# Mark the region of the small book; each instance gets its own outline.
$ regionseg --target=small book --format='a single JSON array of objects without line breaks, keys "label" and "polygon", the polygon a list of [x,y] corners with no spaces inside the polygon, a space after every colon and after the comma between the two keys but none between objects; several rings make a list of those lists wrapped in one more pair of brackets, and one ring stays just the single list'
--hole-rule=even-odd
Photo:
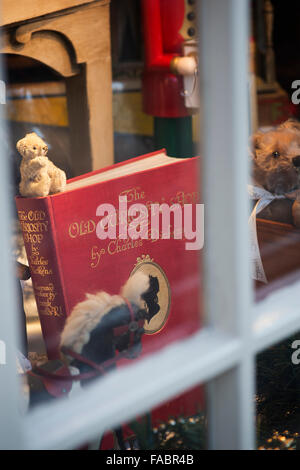
[{"label": "small book", "polygon": [[[162,150],[68,180],[66,190],[61,193],[38,198],[16,197],[16,203],[30,269],[44,339],[49,359],[59,358],[60,335],[67,317],[77,303],[84,300],[87,293],[93,293],[103,290],[111,294],[117,294],[130,275],[140,269],[149,274],[157,277],[159,284],[158,299],[160,310],[149,322],[145,322],[145,333],[142,340],[143,353],[154,350],[176,339],[183,338],[198,329],[201,323],[200,304],[201,281],[200,276],[200,250],[186,245],[193,243],[191,237],[184,231],[181,238],[177,218],[170,212],[170,222],[160,228],[161,206],[170,207],[175,204],[182,209],[182,222],[184,218],[184,207],[189,206],[193,212],[200,201],[198,178],[198,158],[180,159],[170,157]],[[139,223],[131,211],[134,204],[140,204],[135,209],[141,208]],[[151,217],[153,205],[160,215]]]}]

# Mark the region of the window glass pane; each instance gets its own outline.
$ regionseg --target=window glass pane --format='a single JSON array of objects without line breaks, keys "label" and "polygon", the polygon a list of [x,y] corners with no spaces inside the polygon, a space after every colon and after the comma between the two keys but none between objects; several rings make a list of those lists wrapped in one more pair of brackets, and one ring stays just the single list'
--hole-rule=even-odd
[{"label": "window glass pane", "polygon": [[[253,189],[252,195],[253,204],[256,208],[258,244],[253,242],[252,248],[255,261],[255,276],[258,295],[262,295],[289,283],[298,278],[299,262],[299,225],[297,216],[299,180],[297,162],[299,152],[299,110],[297,92],[298,65],[291,58],[298,43],[297,33],[290,26],[288,13],[290,6],[277,1],[255,1],[252,8],[253,30],[252,48],[255,67],[256,99],[252,107],[253,127],[252,147]],[[297,6],[293,22],[299,13]]]},{"label": "window glass pane", "polygon": [[299,390],[299,382],[300,378],[299,369],[299,333],[273,346],[264,351],[257,356],[257,391],[256,396],[257,418],[257,443],[258,449],[298,449],[299,445],[299,413],[300,409]]},{"label": "window glass pane", "polygon": [[[182,8],[169,12],[170,2],[157,2],[158,8],[151,10],[151,2],[127,1],[96,2],[72,0],[56,2],[45,8],[33,0],[25,11],[17,11],[11,2],[3,2],[3,65],[7,78],[0,83],[8,132],[4,140],[11,168],[11,197],[13,204],[13,256],[17,266],[19,350],[17,354],[19,372],[22,377],[22,397],[25,414],[38,405],[53,402],[72,394],[80,387],[84,388],[100,376],[138,361],[196,334],[203,327],[202,252],[204,240],[204,211],[200,181],[200,162],[197,149],[199,138],[199,89],[196,16],[196,2],[182,2]],[[153,426],[161,420],[169,420],[176,404],[156,411]],[[80,380],[72,381],[69,374],[80,375]],[[187,419],[195,414],[195,410],[186,412]],[[65,380],[56,379],[58,375],[65,375]]]},{"label": "window glass pane", "polygon": [[[251,41],[253,80],[256,85],[255,98],[252,102],[252,122],[251,157],[252,185],[249,192],[252,200],[252,212],[249,222],[251,237],[252,263],[256,301],[259,309],[259,302],[272,296],[276,290],[291,287],[299,278],[299,269],[300,265],[298,209],[299,176],[297,164],[297,157],[300,152],[299,141],[299,103],[296,97],[298,85],[299,63],[291,59],[298,46],[299,38],[290,21],[289,13],[292,6],[290,1],[284,5],[278,1],[253,1],[251,10],[252,24],[252,43]],[[294,449],[298,447],[299,393],[298,368],[294,360],[296,352],[297,334],[288,337],[258,354],[256,362],[256,372],[257,448],[262,449]],[[281,300],[279,295],[269,309],[266,303],[266,311],[261,314],[270,315],[270,326],[276,324],[276,312],[282,312],[285,307],[296,315],[297,306],[293,304],[294,296],[292,292]],[[300,11],[297,5],[292,22],[297,21]]]},{"label": "window glass pane", "polygon": [[[176,356],[187,339],[200,332],[207,318],[214,342],[224,338],[226,358],[218,370],[220,380],[213,383],[212,403],[218,404],[220,391],[234,391],[243,404],[252,384],[250,360],[259,349],[256,364],[257,389],[252,394],[257,406],[257,447],[297,447],[298,384],[296,336],[288,337],[297,323],[295,293],[287,290],[299,281],[300,249],[300,154],[298,34],[300,7],[289,1],[249,0],[249,38],[246,26],[245,2],[233,2],[169,0],[54,1],[46,7],[36,0],[26,2],[27,8],[16,9],[14,1],[2,0],[2,56],[5,79],[0,81],[0,98],[8,128],[2,131],[4,151],[11,168],[9,195],[12,203],[12,258],[17,267],[14,281],[18,300],[17,327],[19,334],[17,364],[22,380],[23,415],[39,404],[57,401],[91,385],[96,379],[162,352],[162,365],[170,347]],[[206,430],[210,419],[206,415],[203,386],[169,400],[159,397],[163,403],[149,413],[126,424],[125,440],[129,446],[207,448]],[[250,340],[250,288],[246,249],[248,227],[251,240],[251,277],[253,281],[255,328]],[[250,407],[237,411],[233,398],[228,405],[243,433],[251,435]],[[251,135],[248,151],[240,158],[247,135]],[[0,334],[0,367],[6,341]],[[216,424],[222,420],[222,409],[214,413]],[[240,371],[246,370],[243,386],[239,383]],[[249,194],[249,220],[247,213],[246,182]],[[273,296],[275,291],[284,295],[284,302]],[[204,202],[206,230],[204,265]],[[241,55],[242,33],[243,29],[245,53]],[[7,315],[7,326],[14,321]],[[265,348],[280,339],[280,344]],[[56,376],[66,375],[64,382]]]},{"label": "window glass pane", "polygon": [[124,440],[124,444],[127,449],[144,450],[203,450],[207,449],[207,418],[205,414],[204,386],[197,386],[154,409],[142,416],[138,416],[130,422],[121,426],[118,436],[113,432],[107,432],[104,436],[101,445],[101,450],[108,450],[114,448],[118,443],[118,437],[122,436]]}]

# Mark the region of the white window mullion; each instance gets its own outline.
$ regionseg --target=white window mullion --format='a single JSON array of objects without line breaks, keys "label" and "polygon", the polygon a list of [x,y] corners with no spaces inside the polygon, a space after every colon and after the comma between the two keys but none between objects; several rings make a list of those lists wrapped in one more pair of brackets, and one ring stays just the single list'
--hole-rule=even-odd
[{"label": "white window mullion", "polygon": [[[15,286],[13,281],[15,277],[12,264],[12,256],[11,227],[12,219],[10,211],[12,202],[9,181],[8,156],[4,150],[6,146],[0,145],[0,174],[1,178],[0,191],[0,204],[1,224],[0,237],[1,257],[0,268],[1,290],[0,333],[0,448],[5,450],[22,448],[22,430],[21,425],[22,417],[19,412],[22,407],[20,392],[21,387],[17,378],[16,369],[16,345],[17,341],[16,334],[18,318],[17,319],[16,297]],[[5,129],[1,115],[0,114],[0,128]],[[5,136],[7,134],[3,131],[1,135]],[[0,112],[2,115],[2,107]]]},{"label": "white window mullion", "polygon": [[247,357],[239,361],[238,365],[225,373],[218,376],[210,382],[207,387],[208,419],[209,445],[210,449],[222,450],[225,449],[233,450],[254,449],[254,411],[253,407],[254,399],[254,362],[251,356],[247,355]]},{"label": "white window mullion", "polygon": [[243,342],[243,349],[236,367],[211,381],[208,387],[209,424],[210,448],[235,449],[253,448],[254,444],[253,398],[254,394],[253,371],[253,356],[250,345],[251,337],[251,285],[249,275],[249,261],[248,224],[249,204],[246,191],[248,180],[248,157],[247,152],[249,127],[248,86],[248,54],[249,40],[248,35],[249,7],[248,0],[202,0],[199,14],[200,22],[200,71],[202,90],[202,101],[201,105],[203,126],[201,136],[202,149],[205,214],[205,275],[206,283],[205,292],[207,323],[217,329],[237,336]]},{"label": "white window mullion", "polygon": [[194,386],[205,382],[237,365],[242,352],[242,344],[236,339],[224,334],[216,332],[210,329],[205,329],[185,340],[171,345],[162,350],[128,366],[111,373],[74,397],[37,408],[25,420],[26,426],[30,431],[26,447],[30,449],[59,449],[70,448],[80,445],[85,439],[90,440],[96,435],[121,423],[128,421]]},{"label": "white window mullion", "polygon": [[0,351],[0,449],[58,449],[73,448],[92,439],[100,433],[149,410],[200,383],[207,383],[208,401],[209,446],[213,449],[254,449],[254,360],[255,354],[300,329],[299,282],[271,295],[253,307],[249,271],[248,217],[249,211],[246,187],[248,180],[248,160],[247,156],[249,111],[247,85],[249,0],[201,0],[200,17],[200,71],[202,91],[202,144],[205,215],[205,328],[190,338],[174,344],[125,368],[113,372],[69,400],[59,400],[37,408],[24,417],[20,414],[20,388],[16,373],[16,334],[18,321],[14,299],[14,286],[11,262],[10,223],[10,199],[8,185],[8,161],[1,146],[0,151],[0,204],[1,216],[0,239],[1,252],[0,275],[1,280]]},{"label": "white window mullion", "polygon": [[257,353],[278,342],[300,331],[300,299],[299,295],[300,289],[300,280],[288,285],[272,293],[262,301],[256,304],[253,310],[253,336],[254,334],[253,350]]}]

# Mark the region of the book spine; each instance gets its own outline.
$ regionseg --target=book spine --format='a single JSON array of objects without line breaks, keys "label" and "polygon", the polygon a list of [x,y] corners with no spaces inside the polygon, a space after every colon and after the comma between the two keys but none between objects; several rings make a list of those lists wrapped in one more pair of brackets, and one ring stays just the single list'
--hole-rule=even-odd
[{"label": "book spine", "polygon": [[24,198],[16,198],[16,203],[31,275],[34,292],[47,353],[49,359],[56,359],[60,357],[59,349],[60,335],[64,325],[67,312],[67,306],[65,300],[63,289],[64,284],[60,272],[58,251],[57,250],[51,200],[47,198],[28,199]]}]

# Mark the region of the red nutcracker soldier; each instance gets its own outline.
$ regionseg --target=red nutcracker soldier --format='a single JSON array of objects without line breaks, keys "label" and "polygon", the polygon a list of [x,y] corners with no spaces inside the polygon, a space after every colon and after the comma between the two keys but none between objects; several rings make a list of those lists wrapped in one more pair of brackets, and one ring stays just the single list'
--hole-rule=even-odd
[{"label": "red nutcracker soldier", "polygon": [[142,0],[142,10],[145,50],[145,71],[143,77],[143,108],[145,113],[154,116],[154,124],[155,144],[156,148],[165,147],[169,155],[189,157],[193,155],[192,137],[191,111],[185,107],[183,75],[194,75],[196,70],[196,61],[194,57],[186,57],[182,56],[184,42],[196,38],[196,0]]}]

